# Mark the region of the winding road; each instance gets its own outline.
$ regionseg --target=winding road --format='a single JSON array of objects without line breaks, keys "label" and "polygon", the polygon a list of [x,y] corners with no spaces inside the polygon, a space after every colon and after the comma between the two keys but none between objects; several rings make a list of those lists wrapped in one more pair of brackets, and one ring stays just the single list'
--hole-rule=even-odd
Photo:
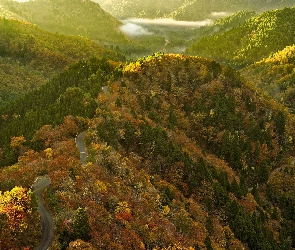
[{"label": "winding road", "polygon": [[43,176],[37,178],[33,186],[33,191],[36,196],[37,196],[38,200],[38,211],[41,217],[42,223],[42,234],[41,239],[39,244],[35,250],[47,250],[53,242],[54,238],[53,218],[50,212],[46,206],[45,205],[42,198],[43,191],[51,184],[50,178],[48,177]]},{"label": "winding road", "polygon": [[[44,191],[51,183],[50,178],[45,176],[40,176],[36,178],[36,179],[32,187],[34,193],[38,199],[38,211],[41,217],[42,225],[42,232],[41,239],[39,244],[35,250],[46,250],[50,247],[54,240],[54,225],[53,218],[50,212],[43,202],[42,195]],[[75,139],[77,148],[80,152],[80,159],[82,166],[86,165],[86,148],[84,142],[85,137],[87,130],[78,135]]]}]

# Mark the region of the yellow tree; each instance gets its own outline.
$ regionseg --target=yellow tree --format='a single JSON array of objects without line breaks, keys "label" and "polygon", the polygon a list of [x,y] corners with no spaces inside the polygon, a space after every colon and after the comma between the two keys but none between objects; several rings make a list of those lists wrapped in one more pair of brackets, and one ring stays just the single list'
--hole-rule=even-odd
[{"label": "yellow tree", "polygon": [[21,136],[17,136],[11,137],[11,141],[10,146],[16,153],[20,154],[24,152],[25,150],[25,148],[23,144],[27,141],[26,140],[23,135]]},{"label": "yellow tree", "polygon": [[36,225],[40,224],[37,214],[36,208],[37,204],[34,199],[32,199],[33,196],[31,191],[21,187],[16,187],[11,190],[12,191],[0,192],[0,249],[21,249],[27,247],[31,248],[35,246],[40,236],[38,232],[34,229]]}]

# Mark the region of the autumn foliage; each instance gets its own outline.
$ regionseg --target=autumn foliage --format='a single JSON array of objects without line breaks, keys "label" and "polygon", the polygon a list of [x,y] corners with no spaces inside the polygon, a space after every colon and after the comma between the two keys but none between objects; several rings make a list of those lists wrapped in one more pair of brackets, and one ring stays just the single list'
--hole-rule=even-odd
[{"label": "autumn foliage", "polygon": [[[29,187],[37,176],[48,175],[52,184],[45,193],[44,198],[54,217],[56,232],[54,247],[58,249],[234,249],[278,249],[283,245],[287,250],[288,242],[292,241],[294,220],[292,207],[294,195],[290,187],[294,183],[292,162],[289,157],[293,149],[294,127],[293,117],[280,105],[257,88],[245,82],[237,72],[206,59],[176,55],[164,55],[159,53],[123,65],[118,63],[116,69],[110,70],[111,77],[107,77],[109,93],[99,92],[94,101],[97,105],[91,116],[66,116],[59,125],[45,125],[36,131],[33,137],[36,149],[24,148],[25,152],[18,152],[18,162],[0,170],[1,191],[14,192],[13,186]],[[85,141],[87,152],[87,165],[81,166],[75,142],[76,134],[87,127]],[[22,221],[29,216],[17,209],[16,218],[7,212],[3,212],[5,224],[15,220],[18,227],[22,227]],[[12,139],[16,148],[26,143],[19,136]],[[289,182],[284,189],[280,188],[285,176]],[[2,232],[8,235],[14,232],[12,228]],[[27,247],[26,243],[20,242],[18,246]],[[62,100],[68,102],[69,97]]]}]

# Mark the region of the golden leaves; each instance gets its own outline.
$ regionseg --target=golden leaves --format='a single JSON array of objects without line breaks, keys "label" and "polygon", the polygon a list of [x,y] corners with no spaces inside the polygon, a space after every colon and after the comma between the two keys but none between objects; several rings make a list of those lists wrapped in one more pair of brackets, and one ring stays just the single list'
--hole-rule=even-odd
[{"label": "golden leaves", "polygon": [[26,140],[23,135],[21,136],[15,136],[11,138],[11,140],[10,147],[14,149],[20,149],[22,146],[26,141]]}]

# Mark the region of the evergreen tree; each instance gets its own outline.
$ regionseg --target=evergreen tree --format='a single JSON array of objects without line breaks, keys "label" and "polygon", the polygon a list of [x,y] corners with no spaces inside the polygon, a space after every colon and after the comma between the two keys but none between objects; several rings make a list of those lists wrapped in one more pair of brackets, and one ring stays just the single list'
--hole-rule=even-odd
[{"label": "evergreen tree", "polygon": [[84,241],[88,241],[90,238],[90,233],[91,229],[88,223],[88,217],[84,208],[79,207],[76,212],[74,216],[73,227],[73,238],[76,239],[80,239]]},{"label": "evergreen tree", "polygon": [[208,250],[213,250],[212,243],[211,245],[211,240],[209,236],[206,236],[204,243],[207,249]]}]

